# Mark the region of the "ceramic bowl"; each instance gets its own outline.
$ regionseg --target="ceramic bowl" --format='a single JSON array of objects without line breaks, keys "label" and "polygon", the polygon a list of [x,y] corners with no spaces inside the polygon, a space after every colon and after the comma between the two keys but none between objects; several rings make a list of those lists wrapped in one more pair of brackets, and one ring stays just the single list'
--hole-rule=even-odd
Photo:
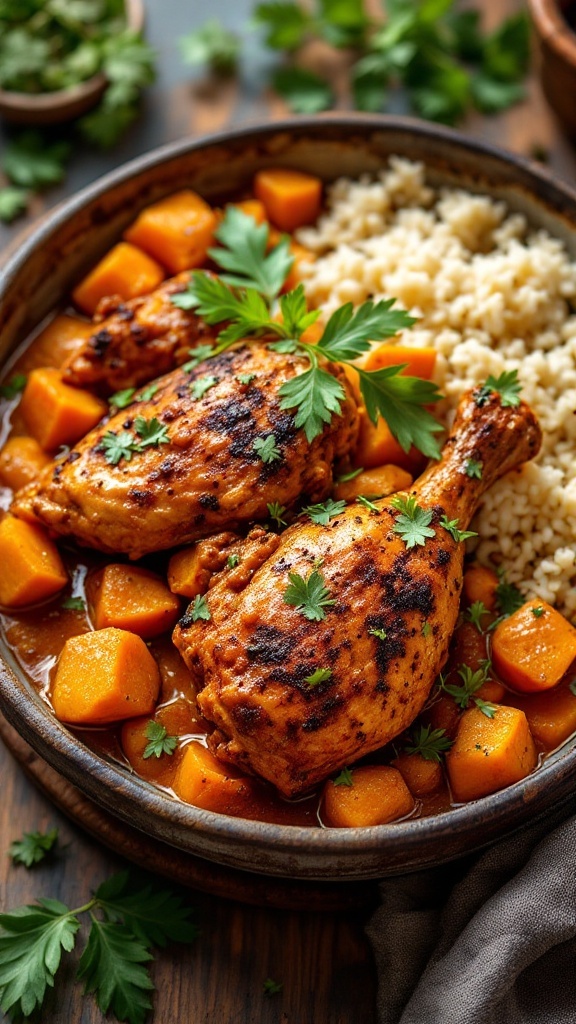
[{"label": "ceramic bowl", "polygon": [[[205,138],[183,140],[148,154],[113,172],[57,208],[22,245],[5,269],[0,294],[0,354],[3,358],[69,291],[78,279],[113,243],[142,207],[186,186],[215,201],[250,183],[255,171],[266,165],[282,164],[312,172],[329,181],[338,176],[377,172],[391,153],[426,163],[432,183],[462,187],[500,199],[564,241],[576,258],[576,193],[553,179],[547,171],[528,162],[439,127],[406,119],[354,115],[292,120],[263,127],[248,127]],[[402,873],[446,861],[496,840],[569,800],[576,768],[576,740],[570,741],[529,778],[498,793],[437,816],[364,829],[315,829],[258,823],[211,813],[176,801],[119,766],[93,754],[56,719],[25,678],[5,647],[0,680],[0,705],[9,721],[49,764],[102,807],[156,839],[214,862],[255,872],[301,879],[358,880]]]},{"label": "ceramic bowl", "polygon": [[[34,126],[53,125],[70,121],[86,113],[98,103],[106,90],[107,82],[105,75],[99,72],[85,81],[72,87],[39,94],[32,94],[0,89],[0,113],[7,122]],[[142,0],[126,0],[126,9],[127,27],[138,33],[143,29],[145,12]]]},{"label": "ceramic bowl", "polygon": [[557,115],[563,126],[572,136],[576,138],[576,3],[572,0],[528,0],[533,23],[539,43],[540,61],[539,70],[544,93],[550,105]]}]

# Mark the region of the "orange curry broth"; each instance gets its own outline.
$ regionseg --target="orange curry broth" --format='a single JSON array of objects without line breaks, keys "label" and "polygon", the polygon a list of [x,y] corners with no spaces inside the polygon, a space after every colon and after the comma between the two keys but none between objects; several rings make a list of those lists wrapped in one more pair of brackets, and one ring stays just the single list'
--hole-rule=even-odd
[{"label": "orange curry broth", "polygon": [[[145,728],[150,716],[104,727],[70,729],[74,734],[95,753],[133,770],[143,778],[174,796],[172,782],[187,745],[196,741],[204,745],[212,727],[198,713],[190,674],[170,638],[166,635],[148,642],[148,646],[158,664],[161,677],[161,693],[153,718],[165,726],[167,734],[178,736],[178,744],[172,756],[142,758],[146,743]],[[80,551],[67,541],[58,545],[71,579],[71,586],[48,602],[30,609],[11,611],[0,616],[4,638],[33,686],[51,707],[51,682],[59,655],[67,639],[93,629],[86,606],[86,576],[106,564],[106,558],[95,552]],[[291,802],[279,797],[270,785],[244,776],[245,785],[234,798],[218,807],[221,812],[250,819],[293,825],[322,826],[322,809],[319,793]],[[4,382],[39,367],[59,367],[78,343],[79,334],[87,333],[91,323],[74,309],[55,317],[21,347],[4,375]],[[526,710],[536,709],[544,725],[541,732],[546,735],[546,715],[567,701],[576,700],[565,679],[551,691],[535,695],[516,694],[504,687],[499,702]],[[416,800],[413,816],[425,816],[448,811],[453,804],[444,770],[441,785],[432,793]],[[0,442],[3,446],[10,437],[27,436],[26,426],[16,400],[6,403],[0,427]],[[393,760],[404,748],[405,737],[357,763],[382,764]],[[436,728],[440,699],[446,703],[447,698],[435,692],[416,722]],[[168,554],[160,554],[143,560],[144,565],[166,576]],[[63,608],[62,601],[71,594],[84,600],[84,609]],[[455,633],[458,654],[452,656],[452,672],[456,669],[467,646]],[[547,744],[540,738],[535,738],[540,761],[559,744]],[[0,487],[0,509],[8,510],[12,495],[9,487]],[[240,774],[230,767],[230,778],[241,779]],[[485,656],[490,656],[489,637],[487,633]],[[74,318],[75,325],[63,323],[69,316]]]}]

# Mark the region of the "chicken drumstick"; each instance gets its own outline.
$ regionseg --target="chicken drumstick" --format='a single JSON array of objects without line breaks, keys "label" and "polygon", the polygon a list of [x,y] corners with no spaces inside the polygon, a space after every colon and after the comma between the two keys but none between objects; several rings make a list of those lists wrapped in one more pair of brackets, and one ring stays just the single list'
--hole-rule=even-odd
[{"label": "chicken drumstick", "polygon": [[[215,575],[205,599],[211,618],[195,620],[192,608],[175,629],[174,638],[199,687],[198,703],[203,714],[217,726],[209,741],[216,755],[272,782],[286,797],[304,793],[335,770],[386,744],[410,725],[425,703],[445,659],[459,609],[464,549],[444,523],[465,531],[486,489],[500,476],[537,454],[542,439],[538,423],[526,404],[505,408],[496,392],[482,387],[464,396],[440,461],[430,467],[410,490],[432,533],[411,544],[410,530],[403,529],[400,510],[390,497],[374,503],[376,510],[355,503],[324,526],[301,519],[278,537],[257,530],[237,546],[240,563]],[[481,480],[465,473],[469,459],[482,463]]]}]

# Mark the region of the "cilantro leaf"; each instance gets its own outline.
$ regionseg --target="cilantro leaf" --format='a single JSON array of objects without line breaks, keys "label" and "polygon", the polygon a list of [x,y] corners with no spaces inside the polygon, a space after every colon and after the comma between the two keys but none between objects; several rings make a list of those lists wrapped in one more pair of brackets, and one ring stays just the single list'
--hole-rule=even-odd
[{"label": "cilantro leaf", "polygon": [[[383,339],[396,335],[400,329],[411,327],[417,320],[403,310],[392,310],[396,299],[382,300],[375,304],[371,301],[366,301],[355,310],[351,302],[345,304],[339,308],[330,316],[317,347],[330,361],[346,361],[356,359],[371,348],[373,338]],[[396,372],[404,367],[394,368]]]},{"label": "cilantro leaf", "polygon": [[318,668],[312,673],[304,678],[304,681],[307,682],[310,687],[316,686],[323,682],[328,681],[332,676],[332,670],[329,668]]},{"label": "cilantro leaf", "polygon": [[29,193],[26,189],[15,186],[6,186],[0,189],[0,221],[6,223],[10,223],[26,211],[29,198]]},{"label": "cilantro leaf", "polygon": [[472,459],[468,459],[465,465],[465,474],[470,478],[482,479],[483,462]]},{"label": "cilantro leaf", "polygon": [[360,386],[367,412],[372,422],[376,424],[379,413],[385,419],[392,433],[405,452],[413,445],[424,454],[431,458],[438,458],[440,453],[439,446],[433,435],[442,431],[442,427],[424,407],[438,400],[441,397],[434,383],[415,377],[400,375],[403,367],[395,365],[369,372],[357,367],[360,378]]},{"label": "cilantro leaf", "polygon": [[85,982],[85,992],[95,993],[99,1008],[105,1015],[110,1009],[118,1019],[134,1024],[143,1024],[152,1005],[148,994],[155,988],[144,965],[154,958],[145,944],[134,936],[130,930],[117,922],[102,921],[93,916],[88,942],[79,961],[77,977]]},{"label": "cilantro leaf", "polygon": [[151,400],[157,392],[159,387],[157,383],[153,382],[145,387],[141,392],[137,395],[136,400],[140,402],[147,402]]},{"label": "cilantro leaf", "polygon": [[257,374],[251,373],[236,374],[236,380],[240,383],[246,386],[250,385],[255,378]]},{"label": "cilantro leaf", "polygon": [[278,68],[274,73],[272,79],[273,88],[287,103],[294,113],[311,114],[320,112],[329,109],[333,103],[333,93],[330,84],[325,80],[313,72],[302,67],[292,66]]},{"label": "cilantro leaf", "polygon": [[411,737],[410,743],[406,745],[405,750],[407,754],[419,754],[423,759],[440,763],[442,758],[442,753],[450,749],[453,742],[446,734],[445,730],[441,728],[433,729],[429,726],[420,726],[419,729],[414,731]]},{"label": "cilantro leaf", "polygon": [[23,834],[22,839],[12,842],[9,849],[9,854],[15,864],[21,864],[29,868],[45,859],[48,854],[52,852],[58,840],[58,829],[55,828],[46,833],[34,832]]},{"label": "cilantro leaf", "polygon": [[357,495],[355,499],[357,502],[361,504],[372,512],[380,515],[380,510],[377,505],[376,505],[366,497],[362,495]]},{"label": "cilantro leaf", "polygon": [[190,607],[189,614],[194,622],[199,620],[210,621],[211,615],[205,596],[201,595],[196,595],[192,604]]},{"label": "cilantro leaf", "polygon": [[428,620],[423,622],[421,630],[421,634],[424,638],[428,638],[432,633],[432,628]]},{"label": "cilantro leaf", "polygon": [[40,132],[33,130],[28,130],[21,133],[9,142],[5,149],[1,163],[2,168],[11,183],[24,189],[37,190],[61,182],[65,174],[65,163],[70,153],[70,145],[65,141],[51,142]]},{"label": "cilantro leaf", "polygon": [[341,475],[336,478],[336,483],[343,483],[348,482],[354,479],[358,476],[364,471],[363,467],[355,469]]},{"label": "cilantro leaf", "polygon": [[342,401],[346,398],[342,384],[329,372],[313,364],[311,368],[284,382],[278,391],[281,397],[280,409],[297,409],[294,421],[297,427],[303,427],[308,443],[321,434],[325,424],[330,422],[333,413],[340,414]]},{"label": "cilantro leaf", "polygon": [[283,983],[274,981],[273,979],[267,978],[263,983],[263,991],[265,995],[270,996],[277,994],[281,991],[283,987]]},{"label": "cilantro leaf", "polygon": [[131,871],[124,870],[109,877],[99,886],[94,895],[99,905],[111,921],[121,919],[134,935],[148,946],[153,945],[164,948],[168,941],[189,942],[198,936],[199,931],[195,921],[191,919],[191,909],[185,905],[180,897],[170,890],[157,887],[156,882],[147,882],[143,886],[140,876],[135,877]]},{"label": "cilantro leaf", "polygon": [[62,951],[70,952],[74,947],[76,934],[80,925],[78,918],[64,905],[55,900],[44,900],[34,905],[24,906],[0,915],[0,1009],[7,1013],[29,1016],[43,1002],[47,987],[53,987],[55,974],[60,966]]},{"label": "cilantro leaf", "polygon": [[518,82],[525,74],[528,69],[530,57],[530,21],[525,11],[521,11],[505,19],[501,23],[484,41],[482,65],[485,73],[495,79],[504,82]]},{"label": "cilantro leaf", "polygon": [[118,433],[111,431],[106,431],[96,449],[103,452],[105,458],[108,463],[115,466],[123,459],[127,462],[131,460],[134,452],[138,450],[138,446],[133,434],[127,431],[122,431]]},{"label": "cilantro leaf", "polygon": [[280,528],[287,525],[285,520],[282,517],[286,511],[286,507],[275,501],[275,502],[267,504],[268,514],[276,523],[278,528]]},{"label": "cilantro leaf", "polygon": [[346,507],[346,502],[342,500],[335,501],[329,497],[324,503],[320,503],[303,508],[302,513],[308,515],[312,522],[324,526],[328,525],[330,519],[340,515]]},{"label": "cilantro leaf", "polygon": [[226,564],[228,568],[234,568],[238,565],[240,561],[240,556],[236,553],[228,555],[227,559]]},{"label": "cilantro leaf", "polygon": [[541,606],[533,606],[531,610],[534,617],[538,618],[543,616],[544,612],[544,608]]},{"label": "cilantro leaf", "polygon": [[373,635],[382,641],[386,640],[387,635],[386,630],[377,628],[372,628],[368,630],[369,634]]},{"label": "cilantro leaf", "polygon": [[482,626],[482,618],[486,615],[490,614],[484,603],[480,599],[471,604],[465,613],[465,620],[473,624],[480,633],[484,633],[484,630]]},{"label": "cilantro leaf", "polygon": [[267,252],[269,237],[269,227],[267,223],[258,224],[255,219],[236,206],[230,204],[226,209],[224,217],[214,235],[221,244],[208,250],[209,255],[226,273],[220,274],[220,279],[231,287],[250,288],[255,290],[268,301],[272,301],[279,293],[294,262],[289,246],[289,239],[285,236]]},{"label": "cilantro leaf", "polygon": [[491,670],[491,663],[488,659],[483,661],[478,669],[472,670],[468,665],[461,665],[458,669],[457,673],[462,680],[462,685],[448,684],[442,680],[441,684],[441,688],[453,698],[458,706],[462,709],[467,708],[471,699],[476,691],[489,679]]},{"label": "cilantro leaf", "polygon": [[153,756],[160,758],[163,754],[172,755],[178,744],[178,737],[168,735],[165,727],[157,721],[152,720],[146,725],[145,735],[149,741],[143,752],[143,758],[147,759]]},{"label": "cilantro leaf", "polygon": [[86,604],[83,598],[79,596],[68,596],[61,601],[60,607],[65,610],[84,611],[86,607]]},{"label": "cilantro leaf", "polygon": [[471,83],[471,93],[474,104],[478,110],[485,114],[496,114],[523,100],[526,94],[523,86],[518,82],[507,82],[491,77],[486,73],[481,71],[472,76]]},{"label": "cilantro leaf", "polygon": [[499,609],[503,616],[509,616],[519,609],[525,602],[525,598],[519,589],[513,584],[508,583],[503,575],[495,590],[496,599]]},{"label": "cilantro leaf", "polygon": [[318,569],[314,569],[306,580],[296,572],[290,572],[288,576],[290,583],[283,596],[284,602],[294,607],[310,621],[322,621],[326,616],[325,608],[335,605],[336,601],[330,598],[328,590],[325,585],[325,581]]},{"label": "cilantro leaf", "polygon": [[471,531],[462,531],[458,529],[458,519],[449,520],[445,514],[440,518],[440,526],[444,528],[457,543],[462,542],[470,538],[478,536],[477,532]]},{"label": "cilantro leaf", "polygon": [[228,75],[234,72],[237,66],[240,48],[240,41],[234,33],[226,28],[215,18],[206,22],[198,29],[184,36],[180,37],[178,41],[183,61],[187,64],[193,66],[205,64],[217,74]]},{"label": "cilantro leaf", "polygon": [[500,395],[502,407],[512,407],[520,405],[520,398],[521,386],[518,380],[518,374],[516,369],[511,371],[503,372],[497,379],[490,374],[485,383],[485,387],[497,392]]},{"label": "cilantro leaf", "polygon": [[134,386],[114,393],[109,399],[109,404],[118,410],[128,407],[132,402],[137,389]]},{"label": "cilantro leaf", "polygon": [[486,701],[478,697],[474,697],[474,703],[479,710],[487,717],[491,719],[494,718],[497,711],[497,707],[493,703]]},{"label": "cilantro leaf", "polygon": [[253,13],[253,17],[256,24],[266,29],[265,44],[272,49],[295,50],[300,46],[310,23],[310,17],[298,3],[284,2],[284,0],[274,0],[274,2],[266,2],[258,4]]},{"label": "cilantro leaf", "polygon": [[337,777],[333,781],[333,786],[345,786],[349,787],[353,786],[353,774],[351,769],[347,767],[344,767]]},{"label": "cilantro leaf", "polygon": [[134,421],[134,427],[141,440],[138,444],[138,451],[141,451],[147,447],[156,447],[161,444],[168,444],[170,440],[167,431],[167,427],[163,424],[154,416],[150,421],[141,416],[137,416]]},{"label": "cilantro leaf", "polygon": [[23,374],[18,374],[9,379],[7,384],[0,386],[0,396],[7,400],[12,400],[20,394],[21,394],[25,387],[27,382],[27,377]]},{"label": "cilantro leaf", "polygon": [[260,458],[266,465],[281,458],[282,454],[276,443],[275,434],[270,434],[265,438],[257,437],[253,444],[253,449]]},{"label": "cilantro leaf", "polygon": [[190,389],[193,399],[201,399],[206,393],[209,390],[217,384],[219,380],[219,378],[215,376],[208,375],[196,378],[190,385]]},{"label": "cilantro leaf", "polygon": [[409,549],[418,546],[424,546],[427,538],[435,536],[435,530],[429,526],[433,516],[432,511],[424,509],[418,505],[414,496],[405,498],[398,496],[391,499],[390,504],[400,513],[397,517],[393,527],[393,532],[398,533]]}]

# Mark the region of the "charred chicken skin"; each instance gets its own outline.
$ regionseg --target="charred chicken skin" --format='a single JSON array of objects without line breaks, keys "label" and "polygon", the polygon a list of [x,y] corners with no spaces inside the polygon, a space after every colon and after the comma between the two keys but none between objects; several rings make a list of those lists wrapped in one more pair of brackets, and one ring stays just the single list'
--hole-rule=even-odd
[{"label": "charred chicken skin", "polygon": [[[459,609],[464,547],[442,522],[466,529],[486,489],[500,476],[536,455],[542,438],[538,424],[528,406],[503,407],[498,394],[479,389],[464,396],[440,461],[429,468],[409,492],[421,509],[431,513],[429,529],[434,533],[411,547],[399,530],[399,511],[390,497],[375,502],[376,510],[354,503],[323,527],[302,517],[278,537],[257,529],[236,547],[239,564],[215,574],[205,598],[211,618],[194,621],[191,610],[175,629],[174,640],[196,680],[200,710],[217,727],[208,741],[218,756],[270,781],[288,798],[305,792],[336,770],[387,743],[409,726],[424,705],[445,659]],[[285,602],[291,574],[309,582],[315,571],[323,589],[319,615],[307,618],[306,607]],[[469,478],[465,468],[470,458],[482,463],[482,479]]]},{"label": "charred chicken skin", "polygon": [[171,296],[185,290],[190,274],[186,272],[162,283],[160,287],[148,295],[123,302],[116,295],[101,301],[96,313],[94,331],[74,353],[63,367],[63,379],[69,384],[94,390],[106,395],[130,387],[137,387],[185,362],[189,357],[189,350],[201,343],[209,344],[214,341],[214,330],[192,311],[183,310],[172,303]]},{"label": "charred chicken skin", "polygon": [[[280,385],[307,367],[305,358],[271,351],[264,343],[255,342],[227,351],[189,370],[177,369],[156,381],[157,391],[146,401],[136,401],[89,432],[55,468],[49,466],[34,483],[19,491],[11,510],[20,517],[39,520],[58,534],[75,538],[81,543],[106,552],[121,553],[133,558],[268,518],[268,503],[278,502],[290,509],[301,497],[313,502],[324,499],[332,487],[334,462],[348,455],[354,448],[358,430],[358,407],[344,373],[336,366],[329,367],[346,391],[341,411],[311,443],[295,425],[292,413],[280,410]],[[143,420],[150,427],[154,420],[157,440],[142,444],[138,429]]]}]

